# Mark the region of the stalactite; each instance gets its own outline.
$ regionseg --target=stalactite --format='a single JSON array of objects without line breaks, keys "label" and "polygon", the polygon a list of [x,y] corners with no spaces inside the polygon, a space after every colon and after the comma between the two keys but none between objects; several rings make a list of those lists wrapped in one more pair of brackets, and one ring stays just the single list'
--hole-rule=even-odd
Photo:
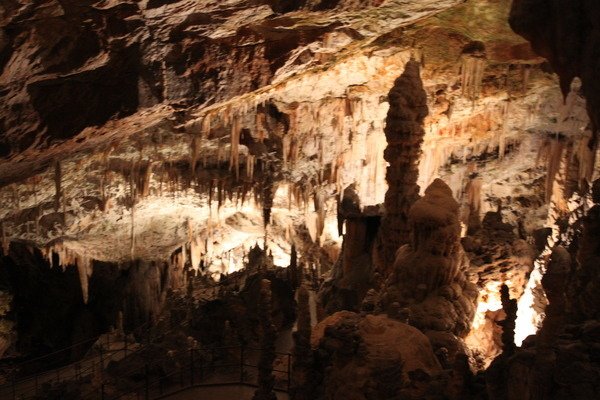
[{"label": "stalactite", "polygon": [[255,156],[249,154],[246,159],[246,170],[247,178],[251,181],[253,180],[254,174],[255,160]]},{"label": "stalactite", "polygon": [[93,269],[92,268],[92,263],[90,259],[82,256],[83,257],[77,257],[76,263],[77,265],[80,282],[83,298],[84,303],[87,304],[89,297],[89,278],[91,277]]},{"label": "stalactite", "polygon": [[130,259],[133,261],[135,258],[135,203],[133,203],[131,207],[131,221],[130,242]]},{"label": "stalactite", "polygon": [[463,95],[467,98],[472,100],[476,99],[480,96],[484,71],[486,62],[483,57],[468,55],[463,55],[462,60],[462,65],[461,69],[462,73],[461,82]]},{"label": "stalactite", "polygon": [[[288,146],[288,153],[284,162],[286,165],[289,161],[291,167],[295,165],[297,150],[296,151],[297,143],[297,135],[299,134],[298,127],[298,105],[294,105],[296,106],[290,110],[289,115],[289,129],[284,139],[287,139],[289,135],[287,146]],[[286,143],[283,144],[286,146]]]},{"label": "stalactite", "polygon": [[200,139],[196,136],[193,136],[191,144],[190,166],[190,170],[193,176],[195,174],[197,162],[198,162],[198,158],[200,153],[201,143]]},{"label": "stalactite", "polygon": [[564,145],[563,141],[559,140],[550,140],[549,147],[550,145],[547,161],[546,186],[546,201],[548,202],[551,200],[555,178],[559,169],[562,159],[564,149]]},{"label": "stalactite", "polygon": [[523,64],[525,65],[521,65],[522,71],[522,91],[525,92],[527,91],[531,73],[531,66],[529,65]]},{"label": "stalactite", "polygon": [[231,132],[230,163],[230,171],[235,171],[236,180],[239,180],[239,148],[241,128],[240,121],[240,116],[236,116],[233,120],[231,127]]},{"label": "stalactite", "polygon": [[55,212],[59,212],[61,201],[61,189],[62,177],[61,166],[60,161],[57,160],[55,161],[54,170],[55,196],[54,202],[54,206]]},{"label": "stalactite", "polygon": [[84,304],[87,304],[89,297],[89,279],[92,275],[93,271],[93,260],[86,255],[82,255],[72,250],[63,242],[58,242],[43,249],[42,253],[47,260],[51,268],[54,268],[53,255],[56,254],[58,259],[58,266],[61,267],[64,272],[67,266],[73,266],[77,267]]},{"label": "stalactite", "polygon": [[10,248],[10,241],[7,236],[5,223],[3,220],[0,224],[0,226],[2,233],[2,249],[4,256],[8,256]]},{"label": "stalactite", "polygon": [[593,178],[595,159],[595,152],[589,147],[591,136],[578,141],[577,142],[577,147],[574,153],[577,158],[578,162],[578,178],[579,182],[586,181],[591,182]]}]

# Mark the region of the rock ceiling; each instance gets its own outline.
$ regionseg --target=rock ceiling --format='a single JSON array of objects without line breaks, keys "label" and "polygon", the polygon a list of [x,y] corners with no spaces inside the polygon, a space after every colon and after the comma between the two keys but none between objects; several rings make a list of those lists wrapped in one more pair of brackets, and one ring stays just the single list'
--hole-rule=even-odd
[{"label": "rock ceiling", "polygon": [[[540,196],[546,167],[538,162],[543,143],[559,127],[587,141],[585,105],[575,94],[566,108],[556,81],[546,65],[508,25],[509,2],[493,0],[429,0],[247,1],[7,0],[0,7],[0,218],[5,249],[10,241],[21,240],[61,254],[61,264],[89,264],[90,260],[121,262],[134,258],[168,260],[176,249],[187,243],[196,269],[202,257],[218,270],[234,270],[250,244],[263,240],[265,209],[272,222],[267,231],[269,245],[280,264],[287,263],[291,238],[305,244],[301,252],[310,257],[310,242],[318,242],[334,259],[340,242],[336,223],[336,200],[349,185],[356,191],[362,207],[377,213],[386,193],[384,120],[388,109],[387,94],[409,59],[420,60],[429,109],[419,169],[421,190],[437,177],[444,177],[457,197],[464,195],[464,177],[477,172],[483,177],[481,214],[501,203],[509,204],[508,221],[524,220],[530,232],[544,224],[546,203]],[[530,205],[529,211],[512,203],[515,196]],[[586,158],[584,145],[577,157]]]}]

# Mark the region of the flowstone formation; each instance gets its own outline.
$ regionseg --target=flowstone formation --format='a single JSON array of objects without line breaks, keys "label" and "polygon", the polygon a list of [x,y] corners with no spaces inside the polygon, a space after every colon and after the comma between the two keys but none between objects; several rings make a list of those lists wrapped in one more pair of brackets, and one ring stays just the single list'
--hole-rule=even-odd
[{"label": "flowstone formation", "polygon": [[397,254],[392,273],[387,281],[381,297],[382,308],[392,315],[399,309],[407,309],[408,323],[424,331],[443,332],[464,338],[468,333],[475,313],[478,289],[468,278],[468,262],[460,241],[461,226],[458,217],[459,204],[453,199],[451,189],[441,180],[437,179],[426,189],[424,197],[418,200],[411,208],[408,215],[411,233],[411,242],[400,248]]}]

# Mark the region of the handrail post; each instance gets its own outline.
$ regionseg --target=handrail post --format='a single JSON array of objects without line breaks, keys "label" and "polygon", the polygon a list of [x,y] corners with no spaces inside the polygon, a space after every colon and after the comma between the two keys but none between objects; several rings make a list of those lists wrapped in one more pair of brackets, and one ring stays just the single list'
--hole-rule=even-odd
[{"label": "handrail post", "polygon": [[242,344],[240,348],[240,383],[244,384],[244,366],[245,358],[244,345]]},{"label": "handrail post", "polygon": [[204,360],[201,354],[200,356],[199,362],[200,364],[200,380],[201,382],[204,378],[204,368],[203,362],[204,364]]},{"label": "handrail post", "polygon": [[128,334],[124,333],[124,347],[125,357],[127,357],[127,335]]},{"label": "handrail post", "polygon": [[288,376],[287,383],[287,389],[288,393],[290,392],[291,382],[291,354],[288,353],[288,361],[287,372]]},{"label": "handrail post", "polygon": [[149,400],[149,368],[147,362],[145,365],[145,400]]},{"label": "handrail post", "polygon": [[192,347],[190,350],[190,380],[191,386],[194,386],[194,350]]},{"label": "handrail post", "polygon": [[101,347],[100,350],[100,378],[102,382],[103,380],[103,372],[104,364],[103,355],[103,351]]},{"label": "handrail post", "polygon": [[12,388],[13,400],[17,399],[16,398],[16,379],[14,375],[13,374],[12,381]]}]

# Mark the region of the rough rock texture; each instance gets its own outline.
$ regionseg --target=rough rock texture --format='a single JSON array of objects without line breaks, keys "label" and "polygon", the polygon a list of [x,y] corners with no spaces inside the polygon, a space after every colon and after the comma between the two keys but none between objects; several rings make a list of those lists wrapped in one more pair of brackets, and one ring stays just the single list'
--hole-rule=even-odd
[{"label": "rough rock texture", "polygon": [[379,239],[381,243],[381,267],[385,272],[394,263],[396,252],[400,246],[409,242],[410,227],[408,219],[409,209],[419,197],[418,174],[418,163],[425,132],[423,126],[424,119],[428,115],[427,98],[420,75],[419,62],[412,60],[406,64],[404,72],[395,82],[388,96],[390,106],[386,120],[385,134],[387,142],[387,146],[384,152],[384,158],[389,164],[386,173],[386,180],[388,184],[388,190],[385,197],[385,212],[382,222]]},{"label": "rough rock texture", "polygon": [[427,390],[427,382],[440,373],[441,368],[434,354],[428,339],[418,329],[383,316],[368,315],[364,316],[350,312],[343,311],[332,315],[319,323],[313,331],[312,344],[320,355],[323,392],[319,398],[328,399],[344,399],[423,398]]},{"label": "rough rock texture", "polygon": [[[220,276],[240,269],[251,245],[267,242],[275,265],[289,265],[290,244],[295,242],[299,265],[316,264],[324,271],[339,257],[341,238],[336,227],[336,207],[346,188],[354,187],[361,213],[344,223],[351,257],[338,266],[352,284],[339,287],[357,292],[336,297],[356,308],[372,283],[369,233],[378,223],[379,212],[366,212],[386,200],[385,119],[388,112],[390,89],[411,58],[419,61],[429,115],[423,121],[424,134],[417,183],[422,189],[442,175],[457,197],[464,188],[464,177],[476,171],[481,178],[480,207],[473,207],[471,216],[493,210],[502,199],[504,220],[514,225],[522,217],[525,236],[543,225],[546,204],[536,199],[547,168],[535,158],[545,139],[557,133],[547,125],[563,118],[561,95],[545,64],[507,24],[510,2],[491,0],[256,1],[6,0],[0,6],[0,229],[4,254],[18,241],[30,243],[72,274],[76,265],[81,297],[93,303],[93,277],[121,265],[124,270],[141,258],[153,283],[167,261],[172,284],[185,287],[186,273]],[[255,310],[242,302],[255,297],[234,298],[237,310]],[[211,302],[211,316],[218,315],[220,304]],[[242,327],[255,334],[257,320]],[[282,309],[289,309],[288,297],[282,296]],[[143,292],[158,294],[157,285]],[[351,262],[362,257],[370,262]],[[583,134],[579,126],[571,130]]]},{"label": "rough rock texture", "polygon": [[408,308],[410,324],[422,330],[449,332],[463,338],[469,331],[475,312],[478,293],[477,287],[468,280],[468,262],[460,241],[460,224],[458,218],[458,203],[453,199],[451,189],[442,181],[437,179],[425,190],[425,196],[417,201],[410,209],[409,220],[411,235],[411,242],[401,248],[398,252],[393,271],[388,280],[382,296],[382,305],[387,311],[396,303],[396,307]]}]

